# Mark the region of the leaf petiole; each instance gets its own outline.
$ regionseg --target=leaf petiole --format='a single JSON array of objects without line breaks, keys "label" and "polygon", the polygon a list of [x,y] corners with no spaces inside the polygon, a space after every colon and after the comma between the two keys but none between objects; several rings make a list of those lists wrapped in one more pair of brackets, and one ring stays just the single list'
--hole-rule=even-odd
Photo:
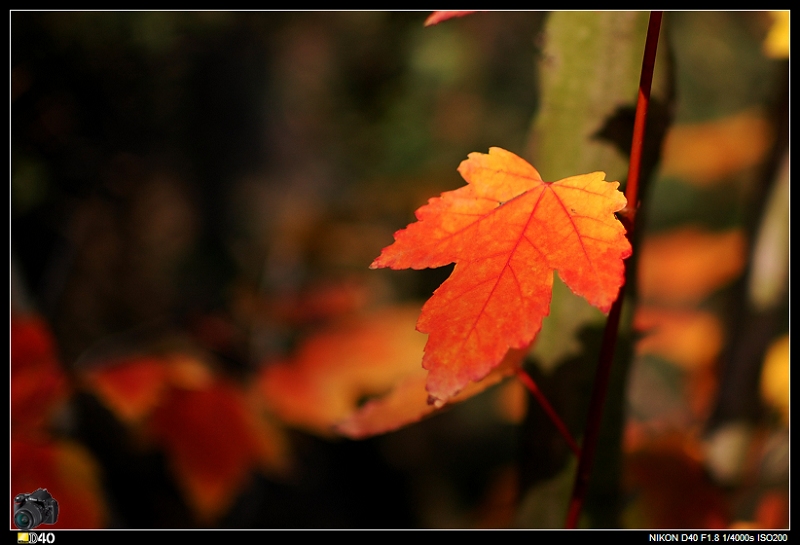
[{"label": "leaf petiole", "polygon": [[570,448],[576,456],[580,456],[580,449],[576,442],[563,422],[530,375],[521,368],[518,368],[516,372],[518,378],[537,400],[542,408],[556,427]]}]

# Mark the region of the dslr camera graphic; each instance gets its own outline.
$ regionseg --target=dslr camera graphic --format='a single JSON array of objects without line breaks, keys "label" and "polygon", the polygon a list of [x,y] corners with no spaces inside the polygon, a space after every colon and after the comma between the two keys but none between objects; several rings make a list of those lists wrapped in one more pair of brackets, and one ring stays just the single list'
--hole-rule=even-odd
[{"label": "dslr camera graphic", "polygon": [[40,488],[31,493],[22,493],[17,495],[14,499],[15,504],[14,509],[14,523],[19,530],[30,530],[35,528],[42,524],[52,524],[56,523],[58,516],[58,503],[46,489]]}]

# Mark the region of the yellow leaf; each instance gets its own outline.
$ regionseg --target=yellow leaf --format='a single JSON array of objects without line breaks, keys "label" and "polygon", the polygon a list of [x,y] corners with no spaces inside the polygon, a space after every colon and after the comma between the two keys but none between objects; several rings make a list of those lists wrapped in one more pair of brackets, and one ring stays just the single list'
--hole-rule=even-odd
[{"label": "yellow leaf", "polygon": [[779,410],[784,423],[788,425],[789,417],[789,335],[784,335],[770,346],[764,360],[761,376],[761,393],[764,400],[769,404]]},{"label": "yellow leaf", "polygon": [[790,12],[786,10],[772,11],[770,13],[773,19],[773,23],[765,40],[763,46],[764,52],[768,57],[789,59],[790,41]]}]

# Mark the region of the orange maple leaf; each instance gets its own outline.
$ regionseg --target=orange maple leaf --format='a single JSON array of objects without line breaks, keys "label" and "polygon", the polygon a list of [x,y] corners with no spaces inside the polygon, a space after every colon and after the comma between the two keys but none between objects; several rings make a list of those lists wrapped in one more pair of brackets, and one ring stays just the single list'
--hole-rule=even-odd
[{"label": "orange maple leaf", "polygon": [[618,182],[606,182],[602,172],[579,175],[551,183],[544,182],[536,169],[520,157],[500,148],[490,148],[489,154],[471,153],[458,169],[468,185],[433,198],[416,212],[418,221],[395,233],[395,243],[385,248],[370,268],[419,269],[457,263],[451,275],[424,305],[416,329],[429,335],[422,363],[429,372],[426,388],[433,398],[445,401],[471,382],[483,379],[502,361],[508,349],[528,346],[540,329],[543,317],[549,314],[553,269],[575,293],[607,313],[624,281],[624,259],[631,254],[631,247],[625,236],[625,229],[613,214],[627,205],[624,195],[617,190]]}]

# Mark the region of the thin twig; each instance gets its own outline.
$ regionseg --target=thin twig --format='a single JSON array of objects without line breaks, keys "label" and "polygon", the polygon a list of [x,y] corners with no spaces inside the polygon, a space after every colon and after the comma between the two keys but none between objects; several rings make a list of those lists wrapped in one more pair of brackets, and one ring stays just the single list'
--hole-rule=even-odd
[{"label": "thin twig", "polygon": [[[567,512],[566,528],[576,528],[586,495],[601,426],[603,409],[607,393],[625,290],[623,284],[610,311],[605,328],[584,437],[575,481]],[[655,10],[650,16],[646,39],[636,111],[626,191],[628,204],[624,210],[620,212],[620,219],[626,229],[626,235],[629,241],[633,240],[636,212],[638,208],[638,189],[643,143],[659,33],[663,13]]]},{"label": "thin twig", "polygon": [[537,385],[530,375],[519,367],[516,372],[518,378],[537,400],[542,408],[561,434],[568,445],[576,456],[580,456],[580,449],[564,423]]}]

